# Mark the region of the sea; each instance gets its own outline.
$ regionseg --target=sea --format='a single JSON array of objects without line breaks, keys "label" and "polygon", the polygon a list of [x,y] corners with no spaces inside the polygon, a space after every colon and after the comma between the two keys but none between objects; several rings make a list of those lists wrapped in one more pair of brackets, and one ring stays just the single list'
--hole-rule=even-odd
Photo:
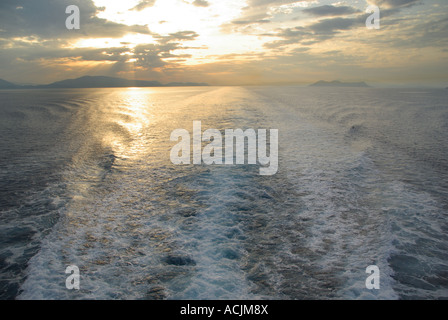
[{"label": "sea", "polygon": [[[0,299],[213,300],[240,299],[293,300],[448,299],[448,90],[438,89],[301,87],[297,86],[260,87],[209,87],[0,90]],[[169,154],[175,143],[169,135],[178,128],[192,132],[193,121],[201,121],[203,129],[278,129],[278,172],[270,176],[259,175],[259,165],[248,164],[236,165],[173,165]],[[79,290],[67,288],[67,266],[79,267]],[[377,266],[379,289],[368,288],[368,266]]]}]

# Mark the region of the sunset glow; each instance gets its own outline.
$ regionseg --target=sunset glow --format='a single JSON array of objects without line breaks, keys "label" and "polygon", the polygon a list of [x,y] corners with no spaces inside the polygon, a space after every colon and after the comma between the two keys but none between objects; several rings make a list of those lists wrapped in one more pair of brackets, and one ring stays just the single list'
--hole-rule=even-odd
[{"label": "sunset glow", "polygon": [[[422,80],[426,83],[440,84],[446,80],[447,42],[446,2],[439,0],[418,1],[414,0],[369,0],[355,1],[307,0],[303,1],[283,0],[262,1],[258,0],[232,1],[206,0],[140,0],[122,1],[114,0],[44,1],[46,9],[22,0],[13,5],[3,4],[0,32],[0,45],[3,49],[0,71],[5,79],[18,82],[30,81],[37,83],[59,80],[69,60],[71,77],[90,75],[104,75],[147,80],[170,81],[199,81],[217,85],[240,84],[306,84],[320,79],[365,80],[374,83],[413,83]],[[81,30],[67,30],[64,26],[67,15],[64,8],[73,3],[79,6],[81,14]],[[377,5],[381,11],[381,29],[371,31],[365,27],[367,5]],[[37,10],[44,11],[39,21],[31,16]],[[26,19],[28,24],[16,24]],[[93,66],[87,71],[85,65]]]}]

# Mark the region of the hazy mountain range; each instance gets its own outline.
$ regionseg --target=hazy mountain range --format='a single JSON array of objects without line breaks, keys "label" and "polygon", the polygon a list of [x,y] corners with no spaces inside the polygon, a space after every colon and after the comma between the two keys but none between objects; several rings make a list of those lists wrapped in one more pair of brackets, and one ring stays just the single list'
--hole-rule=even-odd
[{"label": "hazy mountain range", "polygon": [[164,87],[187,86],[207,86],[208,84],[204,83],[182,82],[172,82],[167,84],[163,84],[157,81],[133,80],[102,76],[85,76],[77,79],[69,79],[60,81],[45,85],[19,85],[0,79],[0,89],[19,89],[58,88],[103,88],[126,87]]}]

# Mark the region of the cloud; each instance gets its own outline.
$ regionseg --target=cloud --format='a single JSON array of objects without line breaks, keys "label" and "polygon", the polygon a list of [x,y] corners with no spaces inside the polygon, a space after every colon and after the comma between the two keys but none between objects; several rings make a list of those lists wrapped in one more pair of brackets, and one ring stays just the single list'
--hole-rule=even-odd
[{"label": "cloud", "polygon": [[[325,5],[317,7],[302,9],[306,13],[321,18],[309,25],[279,29],[277,32],[265,34],[268,36],[278,37],[283,39],[265,43],[264,47],[270,49],[278,49],[293,44],[310,45],[319,43],[333,38],[337,35],[343,32],[358,28],[365,28],[365,23],[367,18],[370,14],[348,6],[340,6]],[[381,17],[384,18],[399,13],[401,7],[391,7],[381,11]],[[392,24],[394,20],[387,20],[385,25],[383,20],[383,27]],[[402,5],[406,0],[401,0]],[[410,1],[408,0],[408,5],[411,5]]]},{"label": "cloud", "polygon": [[390,9],[395,8],[408,7],[416,4],[422,1],[418,0],[367,0],[368,3],[375,5],[381,8],[386,8]]},{"label": "cloud", "polygon": [[153,7],[155,4],[156,0],[141,0],[136,6],[129,10],[132,10],[139,11],[143,10],[148,7]]},{"label": "cloud", "polygon": [[338,31],[351,29],[355,25],[360,22],[359,19],[353,18],[343,18],[339,17],[337,18],[327,19],[321,20],[309,26],[308,28],[313,31],[317,34],[333,34]]},{"label": "cloud", "polygon": [[330,39],[342,31],[346,31],[358,27],[365,27],[365,16],[363,15],[351,18],[344,18],[340,17],[323,19],[304,27],[300,26],[298,27],[281,29],[279,32],[268,35],[282,38],[284,39],[266,43],[264,46],[271,49],[275,48],[279,48],[287,45],[294,44],[310,45]]},{"label": "cloud", "polygon": [[[45,39],[56,38],[108,37],[120,37],[130,32],[150,34],[148,27],[139,25],[129,26],[99,18],[97,16],[101,9],[96,7],[92,0],[0,0],[0,38],[35,36]],[[80,30],[67,30],[65,23],[68,16],[65,12],[68,5],[74,5],[79,6],[81,26]]]},{"label": "cloud", "polygon": [[245,25],[257,23],[261,24],[265,23],[269,23],[271,21],[269,20],[264,19],[260,20],[235,20],[231,22],[232,24],[241,25]]},{"label": "cloud", "polygon": [[[64,46],[65,42],[61,41],[28,42],[17,40],[6,41],[5,46],[1,48],[2,52],[0,56],[0,70],[1,78],[14,80],[18,74],[23,73],[27,75],[27,81],[37,81],[37,83],[47,83],[66,78],[69,72],[71,77],[85,75],[86,70],[93,75],[109,75],[114,76],[121,75],[126,77],[135,72],[142,74],[147,73],[147,78],[151,74],[155,77],[157,72],[165,68],[177,68],[182,59],[192,57],[187,54],[176,54],[175,50],[188,48],[175,41],[183,38],[194,37],[186,31],[185,33],[174,34],[167,38],[161,39],[159,43],[143,44],[133,47],[91,48],[70,48]],[[35,75],[31,73],[40,73]]]},{"label": "cloud", "polygon": [[[67,78],[73,78],[87,74],[117,76],[166,82],[177,81],[208,82],[212,84],[304,83],[324,78],[337,78],[341,75],[350,78],[375,77],[380,80],[396,76],[406,80],[411,73],[446,79],[446,70],[448,19],[444,10],[445,0],[435,0],[425,6],[425,13],[405,9],[423,2],[416,0],[398,1],[374,0],[358,1],[356,8],[363,10],[367,3],[379,5],[381,10],[381,30],[368,31],[365,26],[366,19],[370,14],[355,9],[354,1],[345,1],[338,5],[333,1],[320,2],[314,1],[262,0],[229,1],[222,4],[231,6],[232,14],[225,15],[215,11],[214,2],[202,0],[178,0],[188,4],[193,11],[206,15],[210,12],[209,20],[216,18],[216,27],[227,25],[231,31],[239,30],[227,38],[213,32],[213,42],[205,34],[204,29],[193,24],[184,29],[169,29],[171,33],[157,34],[140,25],[129,26],[99,18],[102,9],[95,6],[93,0],[0,0],[0,78],[15,82],[48,83]],[[70,4],[78,5],[81,10],[81,30],[66,30],[65,25],[65,7]],[[136,12],[161,3],[146,1],[133,1],[134,11],[129,16],[145,15],[146,11]],[[96,42],[95,38],[118,38],[128,33],[145,33],[153,37],[139,37],[110,41],[106,39]],[[159,16],[153,21],[155,30],[165,21],[172,21],[171,11],[167,11],[165,16]],[[73,47],[79,39],[89,39],[81,44],[93,43],[91,48]],[[191,49],[204,50],[197,58],[189,55]],[[225,45],[225,50],[216,49],[215,42]],[[194,63],[183,63],[187,58],[194,59]],[[268,50],[259,49],[263,42]],[[295,15],[301,21],[293,21]],[[148,43],[140,43],[148,38]],[[114,43],[116,47],[107,47]]]},{"label": "cloud", "polygon": [[201,7],[208,7],[210,5],[208,1],[202,0],[196,0],[192,3],[194,6]]},{"label": "cloud", "polygon": [[200,35],[193,31],[181,31],[174,33],[170,33],[170,34],[166,36],[157,35],[153,36],[160,41],[158,42],[164,44],[175,41],[188,41],[193,40],[199,36]]},{"label": "cloud", "polygon": [[328,5],[324,5],[322,6],[315,7],[303,9],[303,13],[304,12],[311,15],[319,17],[326,16],[336,16],[347,15],[359,12],[361,11],[349,6],[338,6]]},{"label": "cloud", "polygon": [[[398,48],[430,48],[428,47],[443,49],[448,47],[448,37],[446,36],[448,33],[448,17],[441,17],[437,15],[430,15],[424,23],[417,23],[413,20],[408,22],[407,25],[403,25],[403,21],[399,20],[399,21],[403,27],[400,31],[399,36],[394,41],[394,46]],[[383,39],[387,42],[391,40],[388,39]]]},{"label": "cloud", "polygon": [[315,2],[315,0],[304,0],[300,1],[294,0],[247,0],[247,6],[242,9],[242,15],[238,18],[231,22],[237,24],[242,24],[247,25],[256,23],[260,23],[269,22],[269,18],[271,17],[271,13],[273,8],[295,4],[303,4],[307,2]]}]

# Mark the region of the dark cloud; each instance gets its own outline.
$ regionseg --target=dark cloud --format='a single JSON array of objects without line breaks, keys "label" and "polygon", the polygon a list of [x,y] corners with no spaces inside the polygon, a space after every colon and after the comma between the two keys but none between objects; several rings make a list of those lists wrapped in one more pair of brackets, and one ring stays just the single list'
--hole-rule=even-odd
[{"label": "dark cloud", "polygon": [[148,7],[153,7],[156,1],[157,0],[141,0],[136,6],[129,10],[133,10],[140,11]]},{"label": "dark cloud", "polygon": [[158,41],[158,42],[163,44],[175,41],[186,41],[193,40],[199,36],[200,35],[193,31],[180,31],[175,33],[171,33],[167,36],[162,36],[158,35],[154,36]]},{"label": "dark cloud", "polygon": [[173,44],[163,46],[152,44],[146,44],[144,45],[140,45],[134,48],[132,59],[133,58],[138,60],[134,64],[137,66],[142,67],[147,70],[149,70],[165,66],[167,63],[162,58],[163,55],[177,48],[177,46]]},{"label": "dark cloud", "polygon": [[414,5],[422,1],[420,0],[367,0],[367,2],[371,4],[376,5],[381,8],[395,8],[406,7]]},{"label": "dark cloud", "polygon": [[210,5],[208,1],[204,0],[196,0],[192,3],[194,6],[201,7],[208,7]]},{"label": "dark cloud", "polygon": [[326,16],[336,16],[347,15],[359,12],[359,10],[349,6],[338,6],[328,5],[325,5],[321,6],[309,8],[304,9],[303,12],[304,12],[311,15],[319,17]]},{"label": "dark cloud", "polygon": [[361,26],[360,19],[352,18],[343,18],[339,17],[337,18],[327,19],[321,20],[307,27],[311,30],[316,34],[333,34],[336,32],[344,30],[348,30],[356,25]]},{"label": "dark cloud", "polygon": [[[149,34],[150,33],[147,27],[138,25],[130,26],[109,21],[105,19],[98,18],[97,15],[101,9],[96,7],[92,0],[0,0],[0,37],[5,38],[31,36],[35,36],[46,39],[51,38],[104,37],[120,37],[130,32]],[[69,14],[64,13],[68,5],[75,5],[79,7],[80,11],[80,30],[67,30],[65,23]]]},{"label": "dark cloud", "polygon": [[361,15],[353,18],[345,18],[339,17],[335,18],[323,19],[304,27],[300,27],[281,29],[279,32],[267,35],[283,38],[284,39],[271,42],[265,44],[265,47],[270,49],[282,47],[291,44],[296,44],[309,45],[324,41],[332,38],[338,33],[358,27],[365,27],[365,15]]},{"label": "dark cloud", "polygon": [[[442,50],[448,47],[448,17],[444,17],[440,18],[436,17],[432,17],[423,23],[415,23],[414,21],[408,22],[411,26],[401,31],[394,41],[394,46],[398,48],[426,48],[431,47],[438,48]],[[407,21],[400,21],[402,26]],[[383,39],[386,43],[391,40],[387,39]]]}]

